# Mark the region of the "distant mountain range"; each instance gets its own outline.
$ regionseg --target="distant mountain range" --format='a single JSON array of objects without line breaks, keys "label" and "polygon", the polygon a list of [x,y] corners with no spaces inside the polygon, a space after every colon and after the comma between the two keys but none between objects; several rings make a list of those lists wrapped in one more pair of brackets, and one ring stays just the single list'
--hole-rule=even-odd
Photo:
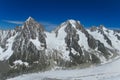
[{"label": "distant mountain range", "polygon": [[48,67],[53,68],[56,66],[61,67],[71,67],[77,65],[86,63],[93,64],[104,63],[118,56],[120,52],[120,31],[118,30],[110,30],[101,25],[98,27],[92,27],[88,29],[85,29],[83,25],[78,21],[72,20],[68,20],[64,22],[54,30],[52,32],[48,32],[44,30],[44,26],[40,24],[32,18],[30,16],[24,23],[21,27],[17,27],[13,30],[0,30],[0,61],[3,62],[7,62],[11,69],[14,69],[19,71],[35,69],[38,70],[42,70],[48,68]]}]

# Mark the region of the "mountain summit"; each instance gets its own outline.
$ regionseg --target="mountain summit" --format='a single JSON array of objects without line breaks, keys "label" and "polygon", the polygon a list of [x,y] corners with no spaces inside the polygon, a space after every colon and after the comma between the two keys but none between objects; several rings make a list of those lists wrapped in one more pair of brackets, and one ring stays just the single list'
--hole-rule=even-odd
[{"label": "mountain summit", "polygon": [[[12,69],[23,70],[23,65],[26,70],[30,69],[42,70],[49,67],[53,68],[54,66],[65,67],[69,67],[81,64],[86,64],[103,63],[111,59],[116,57],[119,53],[120,51],[119,47],[120,43],[120,34],[118,31],[110,30],[102,26],[98,27],[93,27],[89,29],[85,29],[83,25],[78,21],[74,20],[68,20],[64,22],[53,31],[50,33],[44,30],[44,27],[36,21],[31,17],[29,17],[22,26],[23,27],[17,27],[13,30],[9,31],[10,30],[6,31],[0,30],[0,59],[1,61],[5,61],[7,60],[9,65],[12,66]],[[18,66],[22,66],[21,68]]]},{"label": "mountain summit", "polygon": [[34,20],[30,15],[26,21],[34,21]]},{"label": "mountain summit", "polygon": [[36,29],[37,31],[40,30],[42,31],[40,32],[44,31],[44,29],[42,25],[36,21],[31,17],[29,17],[25,22],[23,25],[23,28],[26,28],[30,30],[32,29]]}]

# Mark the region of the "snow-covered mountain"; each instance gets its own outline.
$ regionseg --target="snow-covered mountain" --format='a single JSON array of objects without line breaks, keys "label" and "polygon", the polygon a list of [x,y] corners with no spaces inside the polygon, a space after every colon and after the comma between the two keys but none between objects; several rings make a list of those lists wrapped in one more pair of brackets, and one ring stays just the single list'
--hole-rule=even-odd
[{"label": "snow-covered mountain", "polygon": [[29,17],[21,27],[17,27],[13,30],[9,30],[5,31],[4,30],[0,30],[0,61],[7,61],[11,68],[17,68],[21,70],[24,67],[18,67],[19,64],[19,66],[23,66],[28,69],[38,69],[38,67],[41,71],[43,68],[47,68],[49,66],[54,67],[52,66],[68,67],[84,63],[91,63],[89,64],[96,63],[103,63],[119,55],[120,49],[119,47],[120,43],[120,31],[110,30],[101,25],[98,27],[92,27],[89,29],[84,28],[84,26],[78,21],[72,20],[68,20],[64,22],[54,30],[50,32],[45,31],[43,26],[33,19],[34,18]]},{"label": "snow-covered mountain", "polygon": [[[69,61],[70,59],[74,64],[74,62],[78,64],[87,62],[91,62],[95,63],[100,62],[104,62],[109,59],[116,56],[119,52],[119,46],[120,42],[119,37],[119,33],[115,31],[106,29],[106,28],[101,26],[99,27],[95,27],[95,30],[96,31],[91,30],[94,29],[94,28],[86,29],[83,26],[79,21],[71,20],[69,20],[63,23],[58,27],[51,33],[46,32],[47,37],[46,40],[48,47],[48,48],[55,49],[59,51],[61,51],[62,54],[64,59]],[[115,38],[114,40],[112,39]],[[108,32],[109,30],[109,34]],[[117,37],[116,35],[117,33]],[[104,29],[106,30],[103,30]]]}]

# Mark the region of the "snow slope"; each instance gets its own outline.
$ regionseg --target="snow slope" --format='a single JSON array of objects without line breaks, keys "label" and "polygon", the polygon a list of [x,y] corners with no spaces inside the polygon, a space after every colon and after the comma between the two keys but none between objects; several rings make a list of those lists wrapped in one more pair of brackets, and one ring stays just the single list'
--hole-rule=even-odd
[{"label": "snow slope", "polygon": [[42,72],[30,74],[22,75],[14,78],[8,79],[6,80],[58,80],[56,79],[65,80],[120,80],[120,60],[119,58],[109,63],[97,66],[92,66],[89,68],[83,69],[67,70],[57,70]]},{"label": "snow slope", "polygon": [[0,61],[6,60],[10,58],[9,57],[13,54],[12,46],[14,41],[14,37],[15,38],[17,34],[16,35],[11,37],[6,41],[8,42],[6,46],[7,46],[7,50],[5,51],[3,51],[5,50],[0,47]]},{"label": "snow slope", "polygon": [[[104,37],[98,30],[91,32],[89,29],[87,30],[89,33],[90,34],[97,40],[101,41],[107,48],[111,49],[115,49],[119,51],[120,51],[119,49],[120,41],[120,40],[117,39],[116,34],[119,35],[120,35],[119,33],[116,33],[112,30],[106,29],[108,28],[103,27],[103,31],[105,35],[109,38],[112,44],[112,47],[110,46],[104,38]],[[100,27],[95,27],[98,28]]]}]

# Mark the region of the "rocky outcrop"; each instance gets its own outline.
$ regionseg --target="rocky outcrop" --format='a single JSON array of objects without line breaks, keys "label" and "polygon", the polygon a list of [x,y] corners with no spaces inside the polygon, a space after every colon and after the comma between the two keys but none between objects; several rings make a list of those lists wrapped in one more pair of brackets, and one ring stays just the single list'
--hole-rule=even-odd
[{"label": "rocky outcrop", "polygon": [[119,41],[120,39],[120,37],[117,33],[116,36]]},{"label": "rocky outcrop", "polygon": [[15,31],[13,30],[0,30],[0,44],[2,48],[6,49],[7,40],[11,37],[15,35]]},{"label": "rocky outcrop", "polygon": [[[100,63],[110,59],[112,57],[120,51],[119,48],[118,49],[116,45],[114,45],[111,37],[113,37],[117,40],[113,42],[116,44],[120,44],[120,36],[119,32],[114,32],[110,30],[108,30],[102,26],[98,27],[93,27],[90,29],[85,29],[83,25],[78,21],[72,20],[67,20],[67,21],[63,23],[53,31],[51,33],[44,31],[44,30],[43,26],[34,20],[33,18],[29,17],[21,27],[17,27],[13,30],[3,31],[1,29],[0,34],[0,60],[4,60],[4,58],[8,60],[8,62],[12,69],[10,72],[15,70],[15,71],[19,72],[24,71],[29,71],[33,70],[35,71],[42,70],[46,68],[53,68],[54,66],[65,67],[69,67],[85,63],[93,64],[96,63]],[[15,64],[16,60],[18,62],[20,61],[21,63]],[[1,54],[4,57],[2,58],[1,59]],[[27,63],[25,64],[21,64],[23,63]]]},{"label": "rocky outcrop", "polygon": [[[55,37],[60,37],[58,36],[62,33],[59,32],[65,32],[66,34],[65,38],[64,38],[66,46],[66,50],[70,51],[69,52],[69,55],[72,62],[76,64],[86,63],[87,62],[91,62],[95,63],[96,61],[96,63],[101,62],[101,59],[98,57],[102,56],[106,59],[109,59],[110,54],[111,55],[109,50],[105,47],[103,43],[102,43],[98,40],[96,40],[93,36],[89,34],[87,30],[77,21],[71,20],[69,20],[65,22],[58,27],[55,31],[55,32],[57,36]],[[89,47],[84,47],[83,49],[82,45],[79,42],[80,39],[86,40],[82,37],[82,38],[79,37],[83,34],[84,34],[87,40],[87,42],[86,42],[88,46]],[[100,27],[99,32],[101,32],[102,35],[103,33],[104,38],[107,42],[108,43],[112,46],[112,44],[108,37],[106,36],[102,30],[102,27]],[[92,31],[96,31],[97,29],[98,28],[94,28],[93,30],[92,28]],[[64,30],[62,31],[59,30],[64,27]],[[89,48],[89,51],[86,49]],[[85,45],[84,43],[83,47]],[[97,48],[97,52],[96,50]]]},{"label": "rocky outcrop", "polygon": [[[35,61],[38,61],[40,56],[38,56],[42,53],[45,54],[46,43],[45,36],[46,38],[44,31],[43,26],[36,22],[33,18],[29,17],[26,21],[23,26],[19,28],[18,26],[16,29],[15,28],[17,36],[15,38],[12,46],[13,54],[10,58],[11,59],[9,59],[11,66],[12,64],[15,60],[20,60],[25,61],[31,64]],[[34,44],[36,43],[41,43],[39,44]],[[36,47],[39,46],[38,48]],[[41,48],[43,49],[40,49]]]}]

